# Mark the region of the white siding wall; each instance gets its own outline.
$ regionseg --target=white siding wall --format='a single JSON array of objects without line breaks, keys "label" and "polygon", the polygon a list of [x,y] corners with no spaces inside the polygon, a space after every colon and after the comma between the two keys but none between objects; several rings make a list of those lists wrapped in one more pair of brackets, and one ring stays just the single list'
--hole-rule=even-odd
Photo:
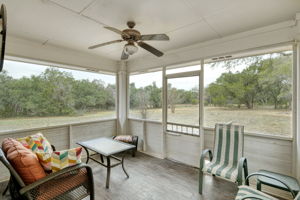
[{"label": "white siding wall", "polygon": [[[252,172],[262,169],[266,169],[285,174],[290,175],[292,174],[292,139],[284,139],[257,135],[245,134],[245,139],[244,154],[248,161],[249,171]],[[183,135],[178,136],[176,135],[167,134],[167,140],[166,144],[167,156],[169,158],[189,165],[197,167],[199,166],[200,149],[200,141],[199,137]],[[128,128],[130,134],[137,135],[140,137],[141,141],[145,141],[147,147],[145,153],[161,158],[163,154],[162,149],[162,124],[157,122],[146,121],[134,119],[129,119]],[[205,148],[213,149],[214,135],[213,129],[205,129],[205,140],[204,144]],[[143,122],[146,126],[145,133],[143,133]],[[142,138],[145,134],[146,139]]]},{"label": "white siding wall", "polygon": [[128,122],[128,131],[127,129],[128,134],[136,135],[139,136],[139,141],[138,150],[143,151],[148,154],[160,158],[162,158],[163,152],[163,143],[162,139],[163,131],[162,124],[159,122],[154,122],[139,120],[133,120],[129,119]]},{"label": "white siding wall", "polygon": [[[57,150],[61,150],[76,146],[76,142],[79,141],[90,139],[98,137],[108,136],[112,136],[116,134],[116,119],[108,120],[82,123],[78,123],[70,125],[53,126],[51,127],[38,128],[27,130],[19,131],[15,131],[0,133],[0,143],[2,144],[3,139],[8,137],[15,138],[23,137],[29,135],[34,134],[38,132],[42,132],[49,142],[55,146]],[[5,180],[9,178],[9,174],[5,167],[0,163],[0,181]]]}]

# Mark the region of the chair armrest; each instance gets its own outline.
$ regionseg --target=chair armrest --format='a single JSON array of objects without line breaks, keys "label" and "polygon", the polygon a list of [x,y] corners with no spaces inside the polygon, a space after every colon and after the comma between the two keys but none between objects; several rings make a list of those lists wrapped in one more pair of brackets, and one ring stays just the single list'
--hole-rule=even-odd
[{"label": "chair armrest", "polygon": [[265,200],[269,200],[269,198],[266,198],[258,195],[253,194],[249,195],[246,195],[239,199],[242,200],[250,199]]},{"label": "chair armrest", "polygon": [[248,176],[247,175],[246,181],[246,183],[247,181],[249,186],[249,181],[250,177],[255,176],[261,176],[272,179],[279,182],[285,186],[289,191],[292,195],[294,199],[296,196],[294,192],[285,181],[279,179],[275,177],[270,175],[266,175],[258,172],[254,172],[256,173],[253,173]]},{"label": "chair armrest", "polygon": [[56,149],[54,145],[51,145],[53,151],[56,151]]},{"label": "chair armrest", "polygon": [[[63,177],[64,175],[73,171],[78,171],[79,169],[86,168],[87,170],[87,175],[89,176],[89,180],[91,180],[93,186],[93,176],[91,167],[88,166],[88,165],[81,163],[70,167],[68,167],[57,172],[52,173],[41,179],[31,184],[24,187],[20,190],[20,194],[23,195],[31,190],[36,188],[49,181],[60,177]],[[93,191],[93,188],[92,189]]]},{"label": "chair armrest", "polygon": [[[248,176],[248,172],[247,159],[245,157],[241,157],[238,163],[238,174],[237,179],[239,183],[239,185],[241,185],[243,180],[243,170],[244,168],[245,178]],[[249,182],[247,182],[248,181],[246,178],[246,185],[249,185]]]},{"label": "chair armrest", "polygon": [[207,154],[209,155],[209,158],[211,162],[213,158],[213,156],[212,151],[209,149],[205,149],[204,151],[203,149],[200,159],[200,168],[199,166],[200,172],[203,168],[204,164],[204,160]]}]

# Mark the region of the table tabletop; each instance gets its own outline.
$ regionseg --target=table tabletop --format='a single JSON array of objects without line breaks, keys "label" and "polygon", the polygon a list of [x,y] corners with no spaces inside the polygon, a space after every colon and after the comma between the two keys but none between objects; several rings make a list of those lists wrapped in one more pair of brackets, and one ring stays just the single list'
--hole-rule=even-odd
[{"label": "table tabletop", "polygon": [[135,148],[135,146],[130,144],[128,144],[118,141],[111,139],[113,138],[104,137],[100,137],[102,138],[98,138],[80,142],[77,142],[79,145],[96,152],[105,156],[109,156],[131,149]]}]

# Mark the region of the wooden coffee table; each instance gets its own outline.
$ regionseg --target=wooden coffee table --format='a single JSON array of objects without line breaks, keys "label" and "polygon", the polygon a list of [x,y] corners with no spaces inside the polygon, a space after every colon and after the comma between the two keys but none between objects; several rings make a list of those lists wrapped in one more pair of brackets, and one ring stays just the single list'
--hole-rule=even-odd
[{"label": "wooden coffee table", "polygon": [[[77,142],[77,144],[83,147],[86,151],[87,155],[87,159],[86,163],[88,163],[90,159],[107,168],[106,187],[107,188],[109,188],[111,168],[115,167],[121,164],[123,170],[127,177],[128,178],[130,177],[129,176],[124,167],[124,160],[125,152],[128,150],[135,148],[135,146],[114,140],[110,138],[104,137],[100,137],[102,138],[98,138],[85,141],[81,142]],[[100,155],[101,161],[99,161],[94,158],[89,154],[89,150],[93,151]],[[113,155],[119,153],[123,153],[121,159]],[[113,163],[112,165],[111,160],[112,158],[118,162]],[[104,161],[103,156],[106,157],[106,164]],[[93,156],[95,155],[94,153]]]}]

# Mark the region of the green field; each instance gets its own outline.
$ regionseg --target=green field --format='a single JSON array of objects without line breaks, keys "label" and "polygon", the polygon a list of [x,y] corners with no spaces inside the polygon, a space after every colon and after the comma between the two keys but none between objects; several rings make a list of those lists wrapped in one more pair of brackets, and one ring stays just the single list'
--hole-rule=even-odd
[{"label": "green field", "polygon": [[[291,115],[291,111],[284,110],[264,109],[255,109],[251,110],[247,109],[238,109],[215,107],[205,107],[205,127],[214,127],[215,122],[227,122],[232,121],[238,124],[244,125],[247,132],[278,135],[285,136],[291,136],[291,123],[292,119]],[[46,117],[18,118],[0,119],[0,131],[16,130],[19,129],[40,127],[56,125],[89,121],[115,117],[115,112],[111,111],[102,111],[100,112],[95,112],[77,116]],[[198,106],[186,106],[180,105],[176,107],[175,113],[168,112],[168,121],[186,124],[196,125],[198,121]],[[162,113],[161,109],[149,109],[147,115],[148,119],[161,121],[162,117]],[[137,110],[130,110],[130,117],[140,118],[140,112]]]}]

